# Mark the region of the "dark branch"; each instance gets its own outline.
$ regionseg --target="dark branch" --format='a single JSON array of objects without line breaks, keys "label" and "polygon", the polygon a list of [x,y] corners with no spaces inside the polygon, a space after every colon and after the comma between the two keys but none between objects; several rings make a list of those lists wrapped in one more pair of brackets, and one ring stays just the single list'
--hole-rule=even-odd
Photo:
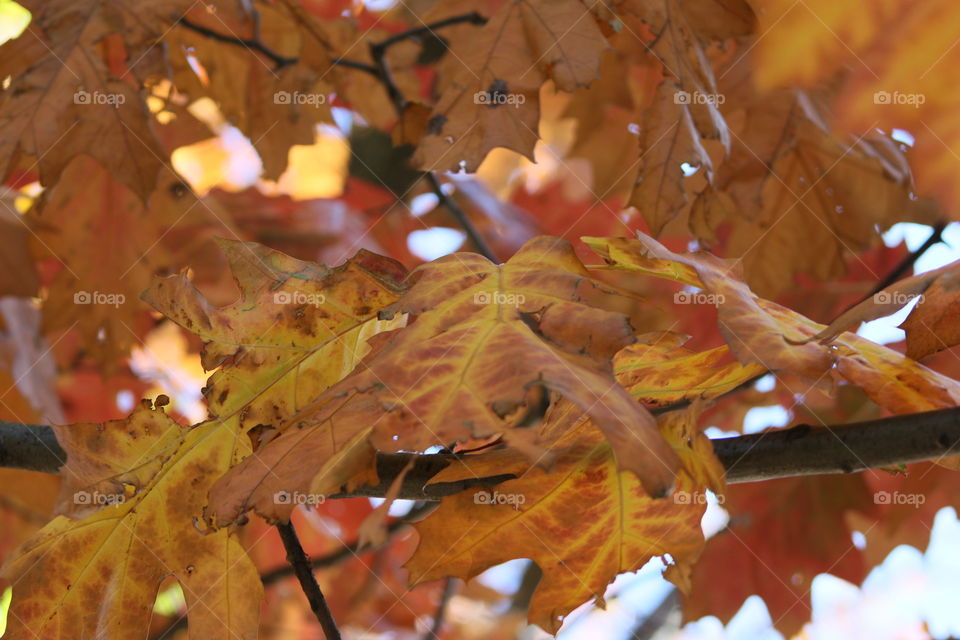
[{"label": "dark branch", "polygon": [[[732,484],[804,475],[856,472],[871,468],[884,468],[960,454],[960,407],[829,427],[813,427],[805,425],[763,433],[712,440],[715,452],[727,470],[727,482]],[[391,484],[412,457],[416,458],[400,489],[399,498],[431,501],[475,487],[489,487],[513,478],[507,474],[430,484],[430,479],[459,457],[452,454],[382,454],[376,459],[379,484],[362,486],[352,491],[335,494],[330,498],[365,497],[383,497]],[[17,468],[56,474],[66,457],[49,427],[6,422],[0,422],[0,467]]]},{"label": "dark branch", "polygon": [[511,598],[510,607],[510,611],[525,612],[528,610],[534,592],[539,583],[542,578],[542,571],[536,563],[529,560],[522,576],[520,584]]},{"label": "dark branch", "polygon": [[414,28],[395,34],[376,44],[375,46],[384,50],[404,40],[417,38],[442,28],[458,24],[467,23],[482,26],[488,21],[485,17],[475,12],[465,14],[451,17],[427,24],[420,27]]},{"label": "dark branch", "polygon": [[441,204],[445,206],[465,232],[469,241],[474,245],[479,253],[495,264],[500,263],[492,250],[463,209],[447,194],[443,190],[434,172],[427,172],[425,176],[433,192],[439,199]]},{"label": "dark branch", "polygon": [[[313,570],[328,568],[335,566],[356,556],[361,552],[359,540],[355,540],[328,554],[310,559],[310,565]],[[386,527],[388,538],[409,524],[436,508],[437,502],[429,502],[422,505],[414,507],[409,513],[389,523]],[[261,580],[265,588],[294,574],[293,566],[283,565],[261,575]]]},{"label": "dark branch", "polygon": [[274,63],[276,70],[296,63],[298,59],[281,56],[264,45],[259,39],[251,38],[241,38],[233,36],[229,36],[193,22],[182,16],[178,23],[188,29],[213,40],[246,48],[259,53],[270,59]]},{"label": "dark branch", "polygon": [[931,234],[923,244],[903,258],[900,263],[885,276],[883,280],[876,285],[873,290],[855,303],[850,308],[868,299],[907,275],[919,258],[929,249],[943,240],[942,234],[946,226],[946,222],[940,222],[934,226]]},{"label": "dark branch", "polygon": [[669,618],[671,613],[679,607],[679,597],[676,589],[671,588],[664,598],[653,611],[644,618],[634,629],[629,640],[649,640],[654,637],[657,633],[666,623]]},{"label": "dark branch", "polygon": [[456,585],[455,579],[451,577],[447,577],[444,582],[444,586],[439,604],[435,615],[431,627],[424,636],[424,640],[439,640],[445,617],[448,604],[455,591]]},{"label": "dark branch", "polygon": [[294,571],[298,579],[302,589],[328,640],[341,640],[341,635],[311,568],[309,561],[300,543],[292,522],[276,524],[276,526],[287,554],[287,559]]},{"label": "dark branch", "polygon": [[4,421],[0,421],[0,468],[9,468],[29,470],[50,473],[58,473],[58,469],[66,462],[66,454],[57,441],[53,431],[49,426],[33,425]]}]

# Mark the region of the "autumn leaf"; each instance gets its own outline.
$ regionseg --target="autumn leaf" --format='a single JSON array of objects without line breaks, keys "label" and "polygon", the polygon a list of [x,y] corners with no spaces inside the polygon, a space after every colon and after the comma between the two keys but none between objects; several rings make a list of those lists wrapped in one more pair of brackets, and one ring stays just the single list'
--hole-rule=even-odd
[{"label": "autumn leaf", "polygon": [[[224,308],[214,308],[184,275],[154,281],[143,297],[168,317],[206,341],[202,356],[205,369],[218,368],[205,387],[211,417],[230,424],[234,429],[264,442],[280,431],[308,424],[317,406],[314,401],[322,392],[348,374],[365,354],[367,339],[380,331],[396,327],[402,318],[392,321],[377,321],[375,310],[396,300],[403,289],[404,269],[398,263],[364,251],[336,269],[298,260],[256,244],[219,240],[240,289],[240,299]],[[233,521],[247,510],[240,507],[244,495],[230,491],[231,517],[223,518],[220,493],[213,491],[211,522]],[[264,471],[274,476],[266,462],[270,454],[260,450],[249,462],[252,472],[235,471],[247,481]],[[275,508],[288,514],[295,504],[273,502]],[[367,461],[369,452],[363,449],[359,464]]]},{"label": "autumn leaf", "polygon": [[811,338],[824,343],[830,342],[843,332],[851,330],[861,323],[890,315],[915,300],[918,302],[902,325],[906,335],[908,357],[918,360],[960,343],[952,317],[957,295],[955,282],[958,263],[954,262],[943,267],[902,279],[888,286],[850,308],[834,320],[822,331]]},{"label": "autumn leaf", "polygon": [[[605,587],[620,573],[637,570],[653,557],[669,554],[675,567],[695,561],[704,540],[698,524],[704,509],[705,485],[717,490],[720,483],[717,463],[711,452],[691,457],[691,470],[680,473],[676,495],[700,499],[652,499],[632,474],[619,470],[614,453],[600,431],[588,421],[580,419],[567,426],[562,420],[543,429],[563,429],[554,444],[559,453],[549,470],[533,465],[524,456],[510,450],[465,457],[433,478],[433,483],[501,473],[515,473],[519,478],[501,483],[494,489],[465,492],[443,499],[440,508],[416,526],[421,542],[407,565],[413,585],[447,575],[470,579],[490,567],[515,558],[533,558],[544,574],[530,603],[529,620],[556,634],[565,615],[591,597],[602,606]],[[685,411],[683,419],[665,422],[664,434],[679,452],[687,447],[684,431],[694,414]]]},{"label": "autumn leaf", "polygon": [[606,41],[586,7],[577,0],[524,0],[503,4],[468,42],[455,44],[442,69],[443,92],[427,125],[427,130],[413,159],[423,169],[450,168],[456,171],[462,163],[468,171],[473,171],[492,148],[505,147],[531,158],[538,129],[540,87],[550,78],[559,90],[569,91],[588,84],[596,78]]},{"label": "autumn leaf", "polygon": [[720,396],[748,382],[767,370],[756,362],[745,366],[732,360],[729,348],[723,346],[700,352],[695,352],[682,346],[688,336],[669,332],[638,335],[637,343],[625,347],[614,357],[614,370],[618,380],[633,396],[650,406],[666,406],[686,400],[698,398],[708,399]]},{"label": "autumn leaf", "polygon": [[[287,167],[289,148],[294,145],[308,145],[314,142],[316,124],[332,121],[328,100],[333,88],[322,78],[330,68],[326,52],[309,34],[301,33],[293,16],[278,6],[259,7],[257,23],[263,40],[273,53],[291,62],[281,66],[249,49],[212,39],[181,25],[166,37],[178,54],[174,59],[177,84],[194,99],[206,96],[215,101],[228,121],[247,135],[260,155],[266,178],[277,179]],[[226,31],[234,33],[246,32],[253,27],[246,15],[230,15],[220,11],[212,18],[199,12],[190,16],[202,21],[199,25],[215,32]]]},{"label": "autumn leaf", "polygon": [[[220,481],[210,497],[212,522],[231,523],[251,507],[269,519],[287,518],[291,507],[271,500],[276,491],[319,493],[334,491],[351,476],[344,471],[369,458],[370,444],[381,451],[421,450],[438,443],[449,443],[508,432],[514,420],[536,408],[525,406],[527,388],[541,386],[572,401],[590,416],[613,444],[622,467],[631,470],[659,496],[672,482],[676,457],[659,435],[654,418],[615,381],[610,360],[619,349],[633,341],[631,325],[623,315],[604,309],[615,305],[620,295],[592,279],[566,242],[544,236],[530,242],[504,265],[494,265],[477,254],[455,254],[421,267],[417,281],[388,311],[409,314],[417,319],[382,344],[360,370],[317,397],[297,428],[276,438]],[[315,460],[311,465],[290,465],[292,458]],[[499,355],[505,349],[518,357],[505,362]]]},{"label": "autumn leaf", "polygon": [[[798,10],[785,0],[763,0],[759,28],[768,35],[757,41],[756,82],[762,88],[830,81],[843,69],[851,71],[835,101],[840,126],[856,133],[875,128],[887,130],[896,127],[913,132],[916,137],[914,160],[918,190],[925,195],[936,195],[945,203],[956,203],[958,195],[956,179],[957,161],[955,150],[960,131],[953,107],[958,97],[953,71],[958,59],[950,26],[958,19],[957,7],[951,2],[930,2],[918,7],[908,2],[893,2],[870,7],[867,11],[822,0],[812,2]],[[802,57],[787,54],[800,44],[805,52]],[[898,34],[891,45],[889,33]]]},{"label": "autumn leaf", "polygon": [[25,219],[30,228],[33,254],[63,265],[48,284],[46,326],[48,330],[78,329],[88,352],[109,367],[136,341],[136,314],[142,310],[138,297],[155,273],[169,270],[183,258],[184,245],[173,246],[162,239],[175,228],[198,230],[210,226],[204,215],[206,210],[179,177],[165,170],[159,187],[145,207],[136,194],[114,178],[113,174],[88,157],[73,160],[63,173],[64,180],[37,201]]},{"label": "autumn leaf", "polygon": [[162,153],[153,133],[149,114],[133,76],[121,77],[113,74],[96,50],[101,41],[114,32],[123,31],[128,64],[134,66],[142,60],[144,46],[165,32],[164,23],[175,20],[190,4],[179,0],[151,3],[145,11],[132,2],[112,3],[24,2],[34,17],[26,34],[3,45],[0,66],[0,76],[13,78],[0,97],[0,176],[6,178],[17,165],[21,154],[35,158],[42,182],[47,188],[57,183],[72,160],[80,154],[91,156],[144,202],[154,190],[162,164]]},{"label": "autumn leaf", "polygon": [[[836,342],[838,348],[832,349],[812,340],[824,332],[823,326],[779,305],[755,296],[736,276],[735,264],[704,253],[676,254],[652,238],[638,233],[638,240],[586,238],[587,243],[602,256],[621,267],[634,268],[639,272],[689,283],[693,275],[686,269],[692,268],[701,281],[698,285],[708,291],[718,309],[718,324],[730,350],[742,365],[759,365],[771,371],[799,374],[815,385],[822,384],[835,365],[837,374],[851,383],[860,386],[872,400],[894,413],[909,413],[953,406],[960,397],[960,384],[925,367],[890,349],[854,335],[846,336]],[[672,276],[669,266],[670,261],[677,263]]]},{"label": "autumn leaf", "polygon": [[[621,295],[591,278],[566,241],[542,236],[529,242],[501,267],[473,254],[454,254],[422,267],[417,282],[390,311],[410,313],[417,320],[397,335],[349,386],[378,399],[388,409],[376,426],[373,442],[379,449],[401,446],[417,450],[436,444],[501,433],[509,426],[504,420],[522,406],[526,388],[537,384],[562,395],[586,411],[615,446],[621,464],[637,473],[653,495],[669,485],[674,458],[657,433],[651,416],[613,379],[610,358],[634,339],[628,319],[614,310]],[[498,355],[505,350],[517,356],[507,362]]]},{"label": "autumn leaf", "polygon": [[665,225],[672,220],[689,202],[687,178],[681,164],[703,169],[708,175],[712,173],[712,162],[701,142],[691,114],[690,106],[685,102],[677,102],[676,98],[682,90],[669,81],[664,81],[658,88],[653,103],[644,115],[641,141],[640,170],[630,201],[644,216],[654,234],[658,235]]},{"label": "autumn leaf", "polygon": [[[66,629],[75,637],[128,637],[142,634],[150,619],[159,584],[172,574],[183,588],[187,603],[191,636],[218,638],[256,638],[262,589],[259,575],[231,531],[224,529],[204,536],[191,525],[203,505],[210,482],[250,451],[244,435],[221,422],[209,421],[186,431],[145,400],[128,418],[107,423],[58,427],[71,465],[67,477],[72,504],[100,507],[81,521],[58,515],[6,561],[2,574],[16,584],[7,634],[10,638],[63,638]],[[91,602],[100,603],[92,613]]]}]

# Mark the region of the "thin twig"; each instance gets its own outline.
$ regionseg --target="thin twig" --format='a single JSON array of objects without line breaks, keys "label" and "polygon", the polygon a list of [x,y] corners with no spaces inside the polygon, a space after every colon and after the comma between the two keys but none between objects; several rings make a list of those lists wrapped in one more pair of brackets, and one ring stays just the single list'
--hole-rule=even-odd
[{"label": "thin twig", "polygon": [[542,578],[542,571],[534,561],[530,560],[522,576],[520,584],[511,599],[510,607],[510,611],[525,612],[528,610],[533,594]]},{"label": "thin twig", "polygon": [[677,608],[679,601],[677,590],[675,588],[671,588],[657,607],[644,618],[635,628],[630,637],[630,640],[650,640],[663,626],[669,618],[671,613]]},{"label": "thin twig", "polygon": [[465,212],[449,195],[444,192],[440,183],[434,172],[428,171],[425,176],[434,193],[463,229],[469,240],[476,248],[478,252],[492,262],[498,265],[499,261],[488,244]]},{"label": "thin twig", "polygon": [[487,19],[475,11],[470,13],[454,16],[395,34],[378,43],[378,48],[385,49],[407,39],[412,39],[445,27],[463,23],[467,23],[481,26],[487,23]]},{"label": "thin twig", "polygon": [[276,70],[296,63],[299,59],[281,56],[267,47],[257,38],[242,38],[226,35],[193,22],[183,16],[178,22],[184,27],[208,38],[221,42],[245,47],[269,58],[274,63]]},{"label": "thin twig", "polygon": [[903,258],[900,263],[883,278],[873,289],[873,290],[855,303],[851,305],[848,309],[853,307],[872,297],[895,282],[899,280],[907,274],[922,255],[932,247],[943,240],[942,234],[946,227],[947,222],[940,222],[934,226],[931,234],[923,244]]},{"label": "thin twig", "polygon": [[[332,567],[357,556],[360,551],[360,541],[357,539],[342,546],[337,550],[310,560],[310,565],[313,570],[328,568]],[[436,508],[437,502],[427,502],[413,507],[407,514],[392,521],[386,527],[388,538],[408,525]],[[288,565],[282,565],[261,575],[262,584],[266,587],[282,580],[294,574],[293,566]],[[365,547],[364,552],[371,549]]]},{"label": "thin twig", "polygon": [[439,604],[435,615],[431,627],[424,636],[424,640],[439,640],[439,634],[443,625],[447,607],[456,587],[455,579],[451,577],[447,577],[444,582],[444,586]]},{"label": "thin twig", "polygon": [[341,635],[321,590],[312,571],[309,560],[303,549],[292,522],[276,524],[276,526],[287,554],[287,559],[292,567],[304,593],[328,640],[341,640]]}]

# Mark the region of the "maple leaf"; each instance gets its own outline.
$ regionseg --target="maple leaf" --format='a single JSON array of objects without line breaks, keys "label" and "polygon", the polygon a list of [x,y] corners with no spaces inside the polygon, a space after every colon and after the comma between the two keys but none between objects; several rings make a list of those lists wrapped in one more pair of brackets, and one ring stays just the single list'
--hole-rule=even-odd
[{"label": "maple leaf", "polygon": [[110,172],[89,158],[78,157],[64,170],[62,182],[42,196],[25,218],[33,232],[33,252],[44,258],[52,258],[63,264],[48,286],[44,318],[48,330],[78,328],[86,348],[94,357],[108,366],[127,353],[136,336],[135,317],[141,307],[137,298],[155,273],[170,269],[179,259],[185,246],[173,247],[162,239],[176,226],[194,230],[208,226],[195,196],[179,177],[167,170],[163,174],[161,188],[151,195],[146,207],[134,192],[116,180]]},{"label": "maple leaf", "polygon": [[682,346],[688,336],[671,332],[659,332],[638,336],[637,343],[627,346],[614,357],[614,370],[618,381],[633,395],[646,404],[654,406],[666,406],[686,400],[698,398],[708,399],[720,396],[748,382],[767,370],[757,363],[743,365],[731,359],[729,347],[723,346],[696,353]]},{"label": "maple leaf", "polygon": [[221,308],[213,307],[184,274],[155,280],[142,297],[169,318],[205,341],[201,359],[205,369],[216,370],[204,390],[212,417],[236,416],[241,431],[261,425],[284,429],[315,397],[349,373],[363,354],[367,337],[397,324],[376,319],[377,310],[399,299],[406,270],[396,262],[363,250],[340,267],[332,268],[296,259],[255,243],[218,239],[217,243],[226,256],[241,296],[231,304]]},{"label": "maple leaf", "polygon": [[[857,132],[878,128],[889,130],[895,127],[914,132],[916,139],[913,156],[918,192],[937,196],[945,203],[957,203],[957,158],[953,153],[960,130],[954,107],[959,96],[953,71],[959,59],[949,26],[959,18],[956,4],[939,0],[918,6],[908,2],[883,3],[860,11],[858,7],[817,0],[796,11],[787,0],[763,0],[759,28],[767,35],[757,41],[755,82],[761,89],[789,85],[806,85],[827,81],[847,72],[835,101],[840,128]],[[799,45],[803,56],[790,55]],[[890,33],[898,34],[891,42]]]},{"label": "maple leaf", "polygon": [[718,232],[726,236],[721,248],[727,257],[742,259],[748,283],[760,294],[770,298],[793,285],[798,271],[824,281],[845,274],[847,254],[861,251],[880,243],[878,231],[906,219],[929,222],[935,215],[931,204],[912,195],[912,176],[904,154],[888,136],[866,133],[862,138],[846,140],[832,136],[816,97],[784,90],[759,95],[739,85],[751,79],[730,77],[727,91],[730,98],[728,120],[739,123],[729,157],[717,167],[713,184],[700,193],[691,212],[690,229],[707,247],[718,247]]},{"label": "maple leaf", "polygon": [[462,163],[467,171],[474,171],[489,151],[497,146],[511,149],[531,158],[538,130],[540,87],[550,78],[559,90],[569,91],[590,83],[597,75],[606,41],[588,9],[579,0],[523,0],[503,4],[471,38],[455,43],[440,72],[443,81],[441,93],[413,161],[424,169],[459,169]]},{"label": "maple leaf", "polygon": [[953,262],[940,268],[899,280],[858,303],[840,315],[823,330],[811,338],[822,343],[830,342],[843,332],[854,328],[861,323],[890,315],[916,299],[918,303],[901,326],[906,331],[907,353],[909,358],[919,359],[960,343],[960,336],[952,319],[957,299],[957,289],[956,280],[960,262]]},{"label": "maple leaf", "polygon": [[820,384],[836,365],[836,374],[861,387],[873,401],[895,413],[908,413],[954,406],[960,397],[960,383],[937,373],[890,349],[851,334],[837,340],[833,349],[813,341],[819,335],[824,335],[824,327],[795,312],[754,295],[747,286],[735,278],[735,264],[704,253],[679,254],[672,252],[652,238],[638,233],[638,240],[586,238],[586,242],[603,257],[619,266],[703,288],[710,292],[718,309],[718,324],[730,350],[742,365],[758,364],[774,372],[787,372],[801,375],[814,384]]},{"label": "maple leaf", "polygon": [[[529,241],[505,265],[495,265],[475,254],[453,254],[419,268],[419,280],[389,311],[411,313],[417,320],[402,331],[347,385],[377,399],[388,410],[375,426],[373,443],[379,448],[402,446],[415,449],[501,433],[508,427],[504,419],[523,405],[527,388],[538,385],[560,394],[585,410],[614,445],[623,466],[635,471],[653,495],[669,485],[674,457],[658,435],[652,418],[615,380],[609,363],[614,354],[635,339],[628,319],[614,310],[621,295],[591,278],[568,243],[557,238],[541,237]],[[505,351],[516,356],[507,362],[501,356]]]},{"label": "maple leaf", "polygon": [[100,44],[113,32],[123,31],[129,66],[136,66],[145,54],[140,51],[150,39],[156,38],[190,5],[185,1],[150,2],[145,11],[134,2],[90,2],[79,5],[70,1],[24,3],[34,16],[27,33],[0,47],[0,76],[13,78],[0,95],[0,177],[7,177],[18,164],[21,153],[35,158],[43,185],[49,187],[57,182],[72,159],[81,154],[91,156],[144,202],[154,190],[162,164],[162,153],[152,131],[151,118],[133,75],[114,73],[99,51]]},{"label": "maple leaf", "polygon": [[100,424],[83,424],[56,428],[70,461],[65,491],[75,504],[102,507],[81,520],[58,515],[5,562],[2,575],[17,584],[7,634],[10,638],[128,637],[141,636],[150,620],[158,588],[166,576],[173,575],[182,587],[187,603],[191,636],[217,638],[256,638],[262,590],[258,572],[231,531],[225,529],[203,536],[192,527],[192,519],[199,514],[211,482],[251,449],[245,435],[220,422],[210,421],[185,431],[158,408],[145,401],[126,419]]},{"label": "maple leaf", "polygon": [[[699,522],[705,508],[703,499],[652,499],[633,475],[619,469],[610,446],[591,422],[577,419],[571,427],[562,419],[544,426],[544,431],[559,430],[560,436],[553,441],[557,454],[549,470],[534,465],[523,455],[510,450],[464,457],[431,479],[436,483],[493,474],[514,473],[519,478],[501,483],[492,491],[465,492],[443,499],[439,508],[416,526],[421,542],[407,564],[412,585],[450,575],[468,580],[490,567],[516,558],[532,558],[544,573],[530,604],[529,619],[555,635],[565,614],[593,597],[602,607],[605,587],[620,573],[637,570],[653,557],[670,553],[675,571],[697,559],[703,543]],[[677,496],[704,498],[705,485],[717,490],[722,484],[722,468],[708,447],[692,455],[691,440],[703,438],[689,426],[696,413],[687,411],[664,421],[663,433],[690,467],[679,475]]]},{"label": "maple leaf", "polygon": [[[226,119],[248,136],[261,158],[266,179],[277,179],[287,167],[289,148],[294,145],[308,145],[314,142],[316,125],[322,122],[333,123],[328,100],[333,88],[322,79],[331,66],[322,44],[297,28],[296,20],[280,7],[257,7],[261,36],[272,52],[290,62],[280,66],[244,47],[214,39],[181,26],[166,34],[165,39],[177,54],[172,60],[176,85],[194,99],[207,96],[216,102]],[[198,13],[197,18],[201,26],[215,33],[242,34],[253,28],[246,13],[218,12],[214,14]]]},{"label": "maple leaf", "polygon": [[[377,320],[377,310],[397,300],[404,287],[400,282],[406,272],[397,262],[363,251],[336,269],[301,261],[254,243],[219,240],[241,292],[237,301],[223,308],[214,308],[184,275],[155,280],[143,298],[171,319],[205,340],[201,359],[207,370],[219,367],[205,386],[211,416],[263,442],[287,428],[297,432],[314,417],[317,397],[351,371],[365,353],[367,339],[377,333],[398,326],[403,319]],[[240,507],[243,493],[228,490],[231,516],[227,516],[219,489],[212,491],[210,521],[216,523],[235,520],[247,510]],[[257,472],[273,474],[268,463],[273,447],[258,450],[256,455],[229,475],[258,485]],[[295,504],[273,501],[274,490],[269,495],[273,505],[287,516]],[[361,449],[361,456],[347,472],[367,461],[371,450]],[[291,465],[290,472],[312,467]]]},{"label": "maple leaf", "polygon": [[688,203],[688,181],[681,164],[704,169],[708,176],[712,175],[712,162],[701,142],[691,114],[690,106],[685,102],[677,102],[678,87],[671,82],[665,80],[658,88],[652,105],[644,115],[641,141],[640,170],[630,201],[644,216],[654,234],[659,235],[665,225],[673,219]]},{"label": "maple leaf", "polygon": [[[457,253],[420,267],[417,283],[382,314],[407,313],[417,320],[379,344],[360,370],[317,397],[297,427],[261,447],[255,459],[246,461],[224,477],[211,494],[211,521],[217,524],[233,522],[251,507],[269,519],[289,518],[290,506],[271,499],[276,492],[330,493],[346,482],[361,460],[368,459],[373,447],[383,451],[412,450],[515,431],[510,420],[520,420],[537,409],[526,405],[528,390],[540,386],[569,399],[589,415],[609,439],[623,468],[633,471],[655,496],[672,484],[676,457],[657,431],[654,418],[615,381],[610,361],[616,352],[634,340],[628,318],[611,310],[622,296],[591,279],[567,242],[542,236],[529,242],[504,265],[495,265],[477,254]],[[316,460],[313,465],[290,465],[293,458]],[[515,354],[505,361],[503,352]]]}]

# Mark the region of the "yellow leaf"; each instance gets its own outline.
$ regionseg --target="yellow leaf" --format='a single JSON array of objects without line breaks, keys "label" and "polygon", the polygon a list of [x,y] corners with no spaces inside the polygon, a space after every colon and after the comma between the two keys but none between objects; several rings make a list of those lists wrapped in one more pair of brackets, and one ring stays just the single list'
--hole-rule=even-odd
[{"label": "yellow leaf", "polygon": [[694,352],[681,346],[688,337],[670,332],[639,335],[637,344],[630,345],[617,354],[614,360],[614,370],[618,380],[633,396],[650,405],[661,406],[698,398],[708,399],[722,395],[764,373],[766,368],[756,363],[744,365],[732,360],[729,347],[723,346],[701,352]]},{"label": "yellow leaf", "polygon": [[74,505],[101,508],[81,521],[59,515],[19,549],[4,565],[3,575],[15,583],[7,638],[140,637],[148,626],[160,583],[172,574],[182,586],[187,601],[190,637],[233,639],[257,637],[262,587],[257,569],[229,529],[203,535],[192,526],[194,517],[199,515],[211,482],[250,450],[246,437],[221,422],[205,422],[185,432],[161,411],[143,403],[126,419],[95,425],[56,428],[77,474],[67,476]]},{"label": "yellow leaf", "polygon": [[[533,465],[518,452],[502,451],[467,457],[436,475],[434,483],[513,472],[519,476],[487,490],[468,491],[443,499],[439,508],[415,527],[420,535],[420,545],[408,563],[412,585],[449,575],[468,579],[497,564],[516,558],[531,558],[544,573],[530,604],[529,619],[551,633],[556,633],[565,614],[593,597],[602,607],[605,588],[619,573],[638,570],[653,557],[670,554],[674,565],[686,565],[696,560],[704,543],[699,523],[704,510],[704,486],[685,471],[680,474],[676,493],[669,499],[652,499],[632,474],[619,470],[610,446],[588,420],[566,433],[555,445],[559,453],[549,471]],[[689,450],[684,433],[693,415],[685,412],[664,425],[664,435],[680,449]],[[720,466],[709,450],[690,458],[697,476],[721,482],[712,466]]]}]

